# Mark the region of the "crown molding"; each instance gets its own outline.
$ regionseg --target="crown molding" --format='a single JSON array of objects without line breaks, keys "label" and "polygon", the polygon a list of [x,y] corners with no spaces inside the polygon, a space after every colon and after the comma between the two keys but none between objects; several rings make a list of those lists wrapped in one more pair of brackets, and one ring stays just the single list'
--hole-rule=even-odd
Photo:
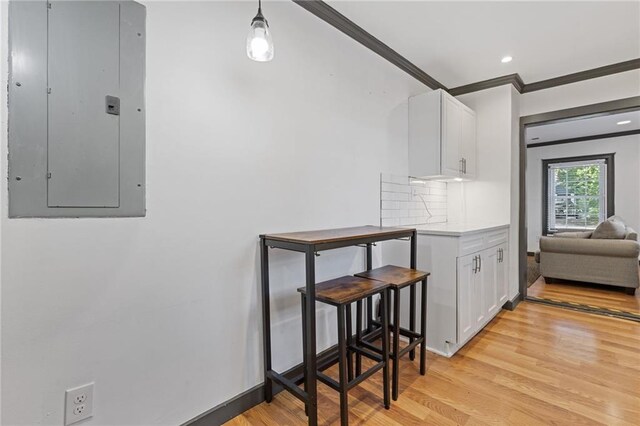
[{"label": "crown molding", "polygon": [[391,48],[330,6],[326,3],[320,0],[293,0],[293,2],[332,26],[379,55],[432,89],[442,89],[447,90],[445,86],[432,77]]},{"label": "crown molding", "polygon": [[417,66],[323,1],[319,0],[292,0],[293,2],[382,57],[427,86],[432,89],[442,89],[456,96],[508,84],[512,84],[519,93],[526,93],[614,74],[640,68],[640,58],[630,60],[540,81],[526,84],[517,73],[473,83],[449,89]]},{"label": "crown molding", "polygon": [[587,141],[600,139],[620,137],[638,134],[640,134],[640,129],[633,130],[594,135],[580,137],[570,138],[558,140],[527,144],[526,147],[528,149],[555,145],[571,143]]},{"label": "crown molding", "polygon": [[454,88],[448,90],[451,95],[455,96],[487,89],[504,85],[512,84],[518,92],[522,93],[525,84],[519,75],[516,73],[482,81]]},{"label": "crown molding", "polygon": [[628,71],[640,68],[640,58],[600,67],[583,71],[536,82],[525,84],[521,93],[527,93],[567,84],[614,74]]}]

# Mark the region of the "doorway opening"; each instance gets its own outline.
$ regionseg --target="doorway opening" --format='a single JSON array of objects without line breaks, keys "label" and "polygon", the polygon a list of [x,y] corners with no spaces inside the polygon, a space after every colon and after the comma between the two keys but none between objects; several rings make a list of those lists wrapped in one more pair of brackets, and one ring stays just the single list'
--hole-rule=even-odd
[{"label": "doorway opening", "polygon": [[[640,290],[635,290],[640,280],[637,253],[634,264],[632,251],[638,244],[636,231],[640,226],[640,96],[608,102],[520,117],[520,190],[519,259],[520,295],[526,300],[640,321]],[[617,230],[617,235],[602,233],[609,226]]]}]

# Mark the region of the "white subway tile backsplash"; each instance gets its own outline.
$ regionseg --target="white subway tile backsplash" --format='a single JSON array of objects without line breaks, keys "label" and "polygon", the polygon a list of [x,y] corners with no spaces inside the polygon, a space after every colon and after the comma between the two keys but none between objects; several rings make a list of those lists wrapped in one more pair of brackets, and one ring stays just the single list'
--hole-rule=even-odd
[{"label": "white subway tile backsplash", "polygon": [[435,187],[430,189],[430,195],[445,195],[445,197],[447,193],[446,188],[437,188]]},{"label": "white subway tile backsplash", "polygon": [[401,202],[397,201],[384,201],[384,199],[381,203],[381,208],[384,210],[391,210],[400,209],[401,207]]},{"label": "white subway tile backsplash", "polygon": [[381,222],[381,226],[399,226],[400,224],[399,219],[397,218],[383,218]]},{"label": "white subway tile backsplash", "polygon": [[381,226],[412,226],[429,223],[439,223],[447,221],[447,186],[445,182],[411,180],[408,176],[403,176],[388,174],[381,174],[381,191],[380,195],[381,203]]},{"label": "white subway tile backsplash", "polygon": [[411,190],[408,184],[406,185],[399,184],[393,183],[382,182],[381,186],[381,190],[384,191],[400,193],[410,193]]},{"label": "white subway tile backsplash", "polygon": [[381,200],[391,200],[404,201],[408,201],[409,199],[409,195],[408,193],[404,193],[392,192],[383,191],[382,193],[381,191]]},{"label": "white subway tile backsplash", "polygon": [[400,219],[400,225],[403,226],[407,226],[416,225],[418,224],[415,218],[404,218]]}]

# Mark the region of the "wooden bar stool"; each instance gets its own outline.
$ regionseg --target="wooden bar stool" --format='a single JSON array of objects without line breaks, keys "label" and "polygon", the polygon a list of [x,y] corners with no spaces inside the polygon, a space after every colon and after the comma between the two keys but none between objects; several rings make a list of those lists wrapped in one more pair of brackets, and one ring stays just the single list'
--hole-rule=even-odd
[{"label": "wooden bar stool", "polygon": [[[384,405],[386,409],[390,408],[388,363],[389,359],[387,291],[389,284],[383,281],[351,276],[346,276],[316,284],[316,300],[332,305],[337,307],[339,380],[337,381],[320,371],[316,372],[318,380],[340,393],[340,411],[341,425],[348,426],[348,390],[352,388],[382,369],[383,377],[383,385]],[[382,348],[375,347],[373,351],[354,344],[353,339],[351,321],[351,304],[358,301],[361,305],[362,300],[378,294],[381,296],[382,312],[381,318]],[[352,353],[369,358],[377,363],[366,371],[353,376]],[[301,293],[302,304],[303,334],[303,344],[306,348],[305,317],[306,288],[302,287],[297,290]],[[306,390],[306,376],[305,378],[305,392]]]},{"label": "wooden bar stool", "polygon": [[[392,351],[390,356],[393,363],[392,384],[392,399],[397,401],[398,395],[399,373],[399,359],[406,354],[410,353],[410,359],[414,360],[415,348],[420,344],[420,374],[425,376],[426,370],[426,316],[427,294],[427,280],[430,273],[391,265],[359,273],[355,276],[381,281],[389,284],[389,294],[393,293],[393,319],[390,327],[393,333]],[[409,329],[400,327],[400,290],[410,285],[410,298]],[[416,305],[415,301],[416,285],[422,281],[420,333],[417,333],[415,325],[415,315]],[[401,335],[409,338],[409,345],[400,350],[399,343]],[[362,340],[361,344],[372,349],[370,344]],[[388,303],[388,310],[392,303]],[[381,313],[385,312],[382,306]],[[391,317],[387,311],[386,316]]]}]

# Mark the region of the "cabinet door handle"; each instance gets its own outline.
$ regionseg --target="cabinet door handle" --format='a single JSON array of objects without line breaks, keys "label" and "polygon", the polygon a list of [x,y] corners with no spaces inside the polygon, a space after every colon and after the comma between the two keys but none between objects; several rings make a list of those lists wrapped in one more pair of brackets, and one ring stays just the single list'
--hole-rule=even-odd
[{"label": "cabinet door handle", "polygon": [[459,173],[462,174],[464,173],[464,160],[462,157],[459,161]]},{"label": "cabinet door handle", "polygon": [[466,158],[463,158],[463,172],[466,176],[467,171],[466,162]]},{"label": "cabinet door handle", "polygon": [[474,274],[477,273],[477,256],[474,256],[473,261],[473,267],[472,269]]},{"label": "cabinet door handle", "polygon": [[478,272],[482,271],[481,270],[482,263],[481,260],[481,255],[478,255]]},{"label": "cabinet door handle", "polygon": [[501,247],[500,252],[500,262],[503,262],[504,260],[504,251]]}]

